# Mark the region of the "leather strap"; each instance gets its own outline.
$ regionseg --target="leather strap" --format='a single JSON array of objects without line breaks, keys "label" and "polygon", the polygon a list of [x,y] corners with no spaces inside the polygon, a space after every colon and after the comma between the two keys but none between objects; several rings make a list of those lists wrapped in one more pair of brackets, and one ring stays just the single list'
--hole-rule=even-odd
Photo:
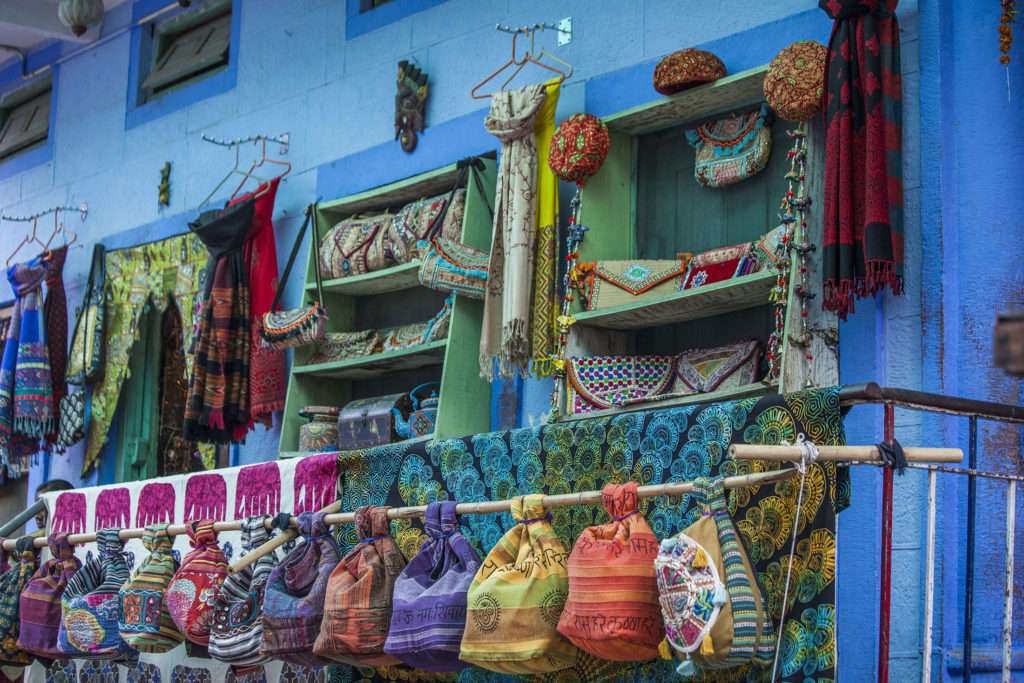
[{"label": "leather strap", "polygon": [[460,160],[457,164],[458,174],[452,190],[444,206],[435,218],[428,229],[424,239],[429,242],[436,238],[442,227],[448,210],[452,203],[458,189],[463,185],[467,173],[472,175],[479,193],[487,207],[493,223],[493,210],[487,198],[479,173],[487,169],[481,157],[471,156]]},{"label": "leather strap", "polygon": [[271,308],[271,312],[277,311],[289,276],[307,227],[312,220],[313,225],[312,238],[312,249],[317,290],[317,303],[322,307],[324,306],[319,259],[319,241],[316,220],[316,204],[311,204],[306,207],[304,221],[297,235],[284,270],[279,282]]}]

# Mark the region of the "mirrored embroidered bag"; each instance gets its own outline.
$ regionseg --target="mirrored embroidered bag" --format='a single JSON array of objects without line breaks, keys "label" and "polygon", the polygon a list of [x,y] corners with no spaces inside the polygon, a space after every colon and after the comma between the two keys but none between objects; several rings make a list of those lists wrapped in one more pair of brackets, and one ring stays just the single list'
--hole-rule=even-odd
[{"label": "mirrored embroidered bag", "polygon": [[681,395],[713,391],[717,389],[737,388],[751,384],[756,381],[762,346],[759,340],[753,339],[728,344],[708,349],[692,349],[676,356],[675,375],[672,394]]},{"label": "mirrored embroidered bag", "polygon": [[174,648],[184,640],[184,636],[176,626],[167,608],[165,592],[179,565],[172,551],[172,540],[167,530],[169,525],[165,523],[147,525],[142,537],[143,546],[151,552],[119,592],[119,626],[120,634],[127,644],[141,652],[160,653]]},{"label": "mirrored embroidered bag", "polygon": [[217,542],[217,533],[214,529],[214,520],[193,520],[184,524],[192,549],[183,559],[180,567],[169,584],[166,595],[167,606],[176,625],[190,642],[203,646],[208,645],[213,616],[213,610],[221,585],[227,575],[227,561]]},{"label": "mirrored embroidered bag", "polygon": [[63,656],[57,646],[61,617],[61,597],[69,581],[80,569],[81,563],[74,555],[74,549],[68,541],[68,533],[53,533],[46,539],[52,558],[41,564],[21,593],[19,606],[20,628],[18,643],[19,648],[36,656],[51,659],[58,659]]},{"label": "mirrored embroidered bag", "polygon": [[567,360],[567,373],[569,381],[567,385],[567,413],[572,414],[592,411],[653,400],[666,393],[671,388],[675,359],[671,356],[598,356],[571,358]]},{"label": "mirrored embroidered bag", "polygon": [[393,609],[384,650],[412,668],[437,672],[449,672],[467,668],[469,664],[459,659],[463,634],[465,629],[467,592],[481,564],[481,557],[463,534],[455,510],[457,502],[446,501],[428,503],[425,520],[426,541],[395,582]]},{"label": "mirrored embroidered bag", "polygon": [[760,109],[739,117],[733,117],[719,120],[686,132],[687,141],[696,149],[695,176],[700,184],[708,188],[719,188],[745,180],[762,171],[767,164],[771,150],[772,142],[770,125],[774,116],[766,103]]},{"label": "mirrored embroidered bag", "polygon": [[58,635],[58,647],[61,652],[77,659],[95,659],[109,661],[133,661],[138,659],[138,652],[129,646],[120,635],[118,623],[119,607],[119,591],[129,578],[131,572],[123,555],[124,544],[119,537],[120,528],[105,528],[96,532],[97,556],[87,561],[69,581],[61,599],[62,618]]}]

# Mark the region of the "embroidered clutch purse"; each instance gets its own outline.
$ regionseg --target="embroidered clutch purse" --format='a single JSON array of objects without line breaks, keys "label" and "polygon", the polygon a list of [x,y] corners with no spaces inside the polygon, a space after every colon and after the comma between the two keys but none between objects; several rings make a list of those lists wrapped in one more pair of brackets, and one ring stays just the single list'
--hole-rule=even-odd
[{"label": "embroidered clutch purse", "polygon": [[309,364],[315,364],[333,362],[370,355],[379,352],[379,345],[381,341],[381,334],[375,330],[363,330],[365,331],[327,333],[309,360]]},{"label": "embroidered clutch purse", "polygon": [[587,291],[587,310],[593,310],[625,304],[631,304],[641,300],[672,293],[681,289],[686,271],[686,260],[680,257],[675,260],[598,261],[589,266],[585,266],[583,277]]},{"label": "embroidered clutch purse", "polygon": [[447,298],[441,310],[429,321],[409,324],[397,328],[388,333],[383,339],[382,344],[383,351],[393,351],[412,346],[447,338],[454,297],[454,293]]},{"label": "embroidered clutch purse", "polygon": [[398,263],[408,263],[423,256],[419,244],[426,240],[432,223],[444,212],[439,236],[447,240],[458,241],[461,236],[465,207],[466,190],[458,189],[452,197],[447,194],[411,203],[402,208],[392,221],[391,230],[393,236],[391,242],[394,260]]},{"label": "embroidered clutch purse", "polygon": [[724,119],[700,126],[686,133],[687,140],[696,149],[695,176],[700,184],[708,188],[719,188],[745,180],[763,170],[768,162],[771,150],[771,135],[770,126],[773,112],[764,103],[760,110],[748,113],[744,116]]},{"label": "embroidered clutch purse", "polygon": [[761,342],[757,340],[746,340],[709,349],[697,349],[684,352],[676,357],[675,374],[672,393],[680,395],[708,392],[713,390],[745,386],[755,381],[761,354]]},{"label": "embroidered clutch purse", "polygon": [[668,391],[672,383],[675,360],[672,356],[607,356],[573,358],[567,359],[568,381],[567,385],[568,401],[567,413],[572,414],[593,411],[655,399]]},{"label": "embroidered clutch purse", "polygon": [[330,229],[322,240],[319,260],[321,276],[328,279],[346,277],[371,272],[395,265],[391,243],[391,230],[394,214],[386,214],[367,218],[352,218],[341,221]]}]

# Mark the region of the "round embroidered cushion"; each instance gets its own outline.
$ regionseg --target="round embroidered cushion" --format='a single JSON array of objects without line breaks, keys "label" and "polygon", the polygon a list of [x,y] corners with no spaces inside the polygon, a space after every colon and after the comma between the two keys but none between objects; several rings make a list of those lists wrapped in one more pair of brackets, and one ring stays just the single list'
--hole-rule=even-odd
[{"label": "round embroidered cushion", "polygon": [[821,111],[824,85],[827,49],[824,45],[811,40],[797,42],[785,48],[771,61],[763,83],[765,99],[781,118],[790,121],[803,121],[811,118]]},{"label": "round embroidered cushion", "polygon": [[589,114],[574,114],[562,122],[552,138],[548,161],[550,169],[564,182],[575,182],[580,185],[599,170],[607,157],[609,146],[609,134],[605,125],[599,118]]},{"label": "round embroidered cushion", "polygon": [[655,90],[664,95],[669,95],[705,83],[714,81],[725,76],[727,72],[723,62],[713,53],[692,48],[688,48],[669,55],[660,61],[655,68],[653,78]]}]

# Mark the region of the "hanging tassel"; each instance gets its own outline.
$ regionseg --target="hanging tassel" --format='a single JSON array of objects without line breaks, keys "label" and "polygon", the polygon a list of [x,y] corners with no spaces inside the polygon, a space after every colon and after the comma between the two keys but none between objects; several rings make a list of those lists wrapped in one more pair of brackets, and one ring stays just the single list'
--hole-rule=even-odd
[{"label": "hanging tassel", "polygon": [[682,677],[687,678],[694,676],[697,672],[696,666],[692,660],[688,658],[676,667],[677,674]]},{"label": "hanging tassel", "polygon": [[706,634],[703,639],[699,650],[699,654],[706,656],[713,656],[715,651],[710,634]]},{"label": "hanging tassel", "polygon": [[671,648],[667,640],[667,638],[663,638],[658,647],[658,651],[661,658],[665,660],[669,660],[673,659]]},{"label": "hanging tassel", "polygon": [[708,558],[703,548],[698,547],[692,560],[691,565],[694,568],[703,568],[708,566]]},{"label": "hanging tassel", "polygon": [[728,593],[724,585],[720,584],[715,590],[713,596],[712,601],[714,605],[719,606],[726,604],[728,600]]}]

